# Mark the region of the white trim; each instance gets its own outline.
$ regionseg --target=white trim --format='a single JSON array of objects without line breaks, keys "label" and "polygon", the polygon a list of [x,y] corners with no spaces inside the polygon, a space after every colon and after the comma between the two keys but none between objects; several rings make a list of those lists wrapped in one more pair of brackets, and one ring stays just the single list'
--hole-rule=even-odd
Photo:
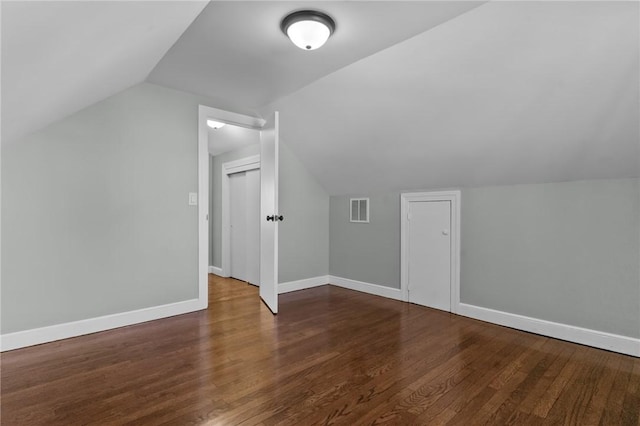
[{"label": "white trim", "polygon": [[460,303],[458,313],[460,315],[533,333],[603,349],[640,357],[640,339],[613,334],[549,321],[472,305]]},{"label": "white trim", "polygon": [[[634,356],[640,358],[640,339],[579,327],[495,310],[463,303],[459,303],[457,314],[463,316],[545,336]],[[336,286],[380,296],[402,301],[403,297],[401,290],[364,282],[333,276],[329,275],[329,284]]]},{"label": "white trim", "polygon": [[[29,346],[65,339],[169,317],[205,309],[197,298],[191,300],[72,322],[0,335],[0,351],[7,351]],[[594,347],[640,357],[640,339],[553,322],[466,304],[460,302],[458,313],[460,315],[508,327]],[[369,283],[333,276],[319,276],[311,278],[278,284],[278,294],[320,286],[328,284],[353,290],[397,300],[402,300],[401,290]],[[218,268],[211,266],[211,270]]]},{"label": "white trim", "polygon": [[221,277],[225,277],[222,274],[222,269],[218,267],[214,266],[209,266],[209,272],[210,274],[214,274]]},{"label": "white trim", "polygon": [[198,298],[200,306],[204,309],[208,306],[209,234],[209,171],[208,132],[207,120],[212,119],[216,121],[252,129],[259,129],[264,126],[265,120],[259,118],[214,108],[199,104],[198,111],[198,249]]},{"label": "white trim", "polygon": [[206,107],[200,104],[198,114],[198,290],[198,298],[205,307],[208,303],[208,268],[209,246],[209,165],[208,140],[208,133],[206,121],[209,117]]},{"label": "white trim", "polygon": [[0,335],[0,351],[6,351],[54,341],[98,332],[150,321],[205,309],[199,299],[190,300],[115,314],[39,328]]},{"label": "white trim", "polygon": [[325,275],[300,280],[281,283],[278,286],[278,294],[286,293],[301,290],[307,289],[319,286],[328,285],[329,283],[329,276]]},{"label": "white trim", "polygon": [[[199,111],[205,113],[208,119],[212,119],[216,121],[228,124],[251,129],[259,129],[263,127],[266,121],[261,118],[246,115],[202,105],[199,105]],[[206,127],[206,119],[204,123]]]},{"label": "white trim", "polygon": [[232,161],[226,162],[222,164],[222,169],[226,175],[228,175],[241,172],[260,168],[260,154],[251,156]]},{"label": "white trim", "polygon": [[455,191],[446,191],[403,193],[401,195],[401,282],[402,301],[409,301],[408,286],[408,237],[407,233],[408,227],[407,219],[408,215],[410,202],[434,201],[450,201],[451,205],[451,283],[450,305],[452,313],[458,313],[460,301],[460,236],[461,214],[461,192],[457,190]]},{"label": "white trim", "polygon": [[236,173],[260,168],[260,155],[255,155],[228,162],[222,164],[221,179],[221,234],[222,239],[221,244],[221,276],[226,277],[230,277],[230,241],[231,237],[230,226],[231,217],[230,208],[230,175]]},{"label": "white trim", "polygon": [[397,300],[402,300],[402,295],[401,290],[384,286],[354,280],[335,276],[329,276],[329,280],[330,284],[340,287],[375,295]]}]

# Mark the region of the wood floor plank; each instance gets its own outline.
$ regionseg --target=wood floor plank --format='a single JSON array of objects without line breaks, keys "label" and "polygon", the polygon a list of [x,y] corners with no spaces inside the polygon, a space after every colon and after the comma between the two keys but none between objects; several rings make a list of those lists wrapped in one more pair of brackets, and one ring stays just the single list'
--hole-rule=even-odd
[{"label": "wood floor plank", "polygon": [[488,386],[503,370],[509,366],[512,358],[525,351],[526,347],[523,342],[532,336],[521,334],[512,339],[496,339],[500,345],[498,350],[492,350],[489,346],[484,358],[478,358],[478,366],[474,366],[475,372],[466,379],[458,388],[458,392],[451,392],[439,400],[431,407],[416,419],[422,424],[445,424],[458,416],[463,419],[465,414],[459,414],[465,409],[473,412],[474,402],[479,408],[485,401],[477,398],[480,393],[484,393],[489,399],[495,392],[491,387],[489,392],[482,392],[487,390]]},{"label": "wood floor plank", "polygon": [[479,348],[476,340],[471,337],[467,336],[461,341],[454,337],[445,344],[440,344],[431,349],[431,353],[416,353],[417,359],[406,359],[406,364],[402,365],[394,374],[390,374],[377,380],[369,382],[364,389],[358,388],[346,394],[326,408],[325,412],[319,412],[307,418],[311,424],[320,424],[346,421],[341,417],[348,414],[353,418],[358,418],[370,409],[371,405],[379,404],[381,400],[388,404],[390,399],[395,402],[396,395],[416,380],[420,375],[429,374],[436,368],[447,363],[454,363],[462,359],[465,351],[471,347]]},{"label": "wood floor plank", "polygon": [[624,397],[622,413],[622,425],[640,425],[640,363],[633,363],[629,376],[628,387]]},{"label": "wood floor plank", "polygon": [[581,364],[567,383],[567,389],[571,390],[560,395],[547,415],[545,420],[550,424],[581,424],[587,408],[591,405],[591,401],[596,389],[596,385],[603,372],[607,356],[607,352],[603,351],[598,351],[581,360]]},{"label": "wood floor plank", "polygon": [[[533,414],[539,417],[546,418],[548,414],[560,396],[564,394],[570,379],[581,366],[580,362],[576,358],[574,353],[566,364],[560,371],[541,398],[533,410]],[[577,348],[577,351],[585,351],[587,348]]]},{"label": "wood floor plank", "polygon": [[532,414],[534,409],[540,400],[544,398],[549,388],[554,380],[567,363],[575,350],[575,345],[566,342],[556,341],[559,350],[555,359],[549,366],[537,382],[528,392],[527,396],[521,403],[518,408],[521,412]]},{"label": "wood floor plank", "polygon": [[[557,353],[551,349],[556,341],[549,339],[540,347],[532,346],[533,353],[526,361],[522,363],[518,373],[525,375],[525,378],[510,392],[504,392],[508,394],[501,406],[491,412],[487,423],[494,424],[517,425],[529,420],[531,416],[520,409],[520,405],[535,387],[547,369],[557,358]],[[502,389],[497,392],[502,393]]]},{"label": "wood floor plank", "polygon": [[257,288],[235,280],[211,276],[208,310],[3,353],[1,357],[1,420],[3,425],[193,425],[209,424],[248,425],[305,425],[320,424],[351,425],[388,424],[394,425],[557,424],[639,425],[640,413],[640,359],[543,337],[415,305],[330,286],[321,286],[280,296],[280,313],[274,317],[259,299]]},{"label": "wood floor plank", "polygon": [[585,424],[598,424],[606,405],[608,395],[611,391],[616,373],[620,365],[621,359],[613,353],[609,353],[606,360],[602,371],[595,384],[596,388],[591,402],[586,408],[582,421]]},{"label": "wood floor plank", "polygon": [[[452,377],[450,369],[439,375],[439,381],[433,380],[424,380],[425,376],[421,376],[418,380],[388,399],[386,404],[370,410],[359,420],[357,424],[365,424],[371,420],[379,423],[402,417],[404,408],[407,413],[415,417],[414,421],[432,425],[434,416],[442,411],[444,407],[448,407],[456,396],[469,395],[469,389],[464,385],[475,382],[476,378],[484,374],[497,352],[504,348],[507,342],[494,336],[481,341],[481,349],[475,348],[483,355],[470,358],[468,363],[459,363],[465,368]],[[395,400],[397,405],[390,411],[386,406]],[[514,348],[510,344],[508,348]],[[440,407],[435,406],[441,403]],[[416,393],[416,389],[421,392]]]},{"label": "wood floor plank", "polygon": [[617,425],[622,423],[623,412],[624,408],[624,401],[630,380],[630,376],[629,373],[636,361],[626,357],[620,359],[620,364],[615,374],[614,381],[606,401],[604,410],[598,424],[603,426],[615,424]]}]

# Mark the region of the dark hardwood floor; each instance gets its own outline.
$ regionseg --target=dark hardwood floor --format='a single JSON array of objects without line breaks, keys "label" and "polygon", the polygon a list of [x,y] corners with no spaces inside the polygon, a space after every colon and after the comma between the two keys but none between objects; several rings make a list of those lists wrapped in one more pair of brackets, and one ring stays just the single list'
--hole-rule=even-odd
[{"label": "dark hardwood floor", "polygon": [[210,277],[210,307],[205,311],[9,352],[1,354],[1,420],[3,425],[159,424],[274,425],[354,424],[427,425],[450,424],[466,425],[503,424],[639,425],[640,407],[640,359],[521,332],[414,305],[329,286],[280,295],[280,312],[275,318],[260,301],[255,287],[230,279]]}]

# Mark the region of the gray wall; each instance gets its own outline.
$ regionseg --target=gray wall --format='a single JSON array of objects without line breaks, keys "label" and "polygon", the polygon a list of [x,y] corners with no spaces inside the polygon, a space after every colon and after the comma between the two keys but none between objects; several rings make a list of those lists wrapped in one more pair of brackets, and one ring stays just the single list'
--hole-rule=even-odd
[{"label": "gray wall", "polygon": [[[640,192],[639,179],[621,179],[463,189],[462,194],[461,267],[461,302],[571,325],[640,338]],[[348,197],[331,197],[330,274],[343,277],[398,288],[400,272],[399,259],[399,193],[371,196],[371,224],[350,224],[348,214]]]},{"label": "gray wall", "polygon": [[640,248],[640,208],[638,179],[586,181],[553,184],[479,188],[464,191],[462,201],[461,301],[466,303],[582,327],[640,338]]},{"label": "gray wall", "polygon": [[[279,211],[286,219],[279,224],[279,282],[281,283],[319,276],[328,275],[329,255],[329,196],[310,174],[284,142],[280,141],[279,170]],[[221,174],[223,163],[261,153],[259,145],[251,146],[210,158],[210,186],[211,190],[210,205],[210,265],[221,268]]]},{"label": "gray wall", "polygon": [[285,217],[284,221],[279,223],[279,283],[326,275],[329,268],[329,196],[284,142],[280,141],[279,170],[279,213]]},{"label": "gray wall", "polygon": [[197,192],[197,109],[201,98],[150,84],[140,84],[90,107],[2,149],[2,334],[192,299],[198,296],[197,263],[197,208],[187,204],[187,192]]},{"label": "gray wall", "polygon": [[260,145],[256,144],[244,148],[222,154],[214,157],[210,156],[210,219],[209,223],[210,237],[209,265],[221,268],[222,220],[221,222],[222,202],[222,184],[221,182],[222,164],[228,162],[251,156],[260,154]]},{"label": "gray wall", "polygon": [[336,276],[400,289],[400,193],[391,193],[379,195],[356,195],[370,198],[370,223],[350,223],[350,196],[331,196],[330,203],[330,274]]}]

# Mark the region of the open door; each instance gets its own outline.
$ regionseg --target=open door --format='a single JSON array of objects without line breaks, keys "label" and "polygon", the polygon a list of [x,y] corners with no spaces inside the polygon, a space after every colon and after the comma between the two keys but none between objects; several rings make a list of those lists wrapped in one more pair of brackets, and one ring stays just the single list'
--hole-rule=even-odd
[{"label": "open door", "polygon": [[278,213],[278,167],[279,145],[278,112],[276,111],[266,122],[261,131],[260,138],[260,178],[261,200],[260,253],[260,296],[264,302],[275,315],[278,311],[278,294],[277,290],[278,280],[278,222],[283,219]]}]

